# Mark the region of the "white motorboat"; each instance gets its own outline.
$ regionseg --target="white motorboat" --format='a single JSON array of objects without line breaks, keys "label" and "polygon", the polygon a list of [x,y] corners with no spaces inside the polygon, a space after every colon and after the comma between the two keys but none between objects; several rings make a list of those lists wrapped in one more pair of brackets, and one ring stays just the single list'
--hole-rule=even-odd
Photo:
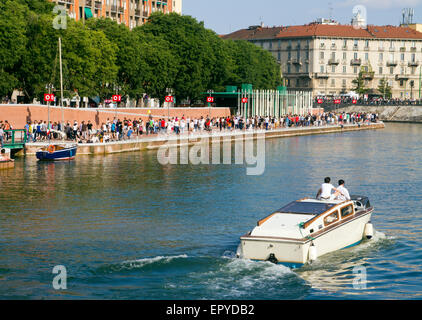
[{"label": "white motorboat", "polygon": [[270,261],[276,263],[280,263],[294,268],[315,260],[324,254],[359,244],[365,238],[371,238],[373,234],[373,228],[370,221],[373,210],[368,198],[363,196],[351,196],[351,200],[347,201],[329,200],[319,200],[307,198],[291,202],[258,222],[255,228],[240,238],[240,242],[237,252],[237,257],[254,260]]}]

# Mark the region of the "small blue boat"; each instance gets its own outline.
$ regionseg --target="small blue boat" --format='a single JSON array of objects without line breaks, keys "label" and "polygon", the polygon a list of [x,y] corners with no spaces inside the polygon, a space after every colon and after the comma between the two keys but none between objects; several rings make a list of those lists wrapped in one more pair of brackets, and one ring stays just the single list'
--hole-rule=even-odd
[{"label": "small blue boat", "polygon": [[51,144],[46,147],[42,148],[38,151],[36,152],[36,156],[39,161],[54,161],[67,160],[71,160],[75,159],[76,154],[78,145],[65,145]]}]

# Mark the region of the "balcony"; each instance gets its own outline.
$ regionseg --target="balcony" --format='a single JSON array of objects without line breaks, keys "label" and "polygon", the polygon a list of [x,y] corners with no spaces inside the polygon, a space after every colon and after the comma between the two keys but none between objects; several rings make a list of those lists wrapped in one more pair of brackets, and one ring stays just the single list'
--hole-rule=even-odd
[{"label": "balcony", "polygon": [[395,48],[394,47],[390,47],[389,50],[390,52],[394,52],[395,50]]},{"label": "balcony", "polygon": [[384,48],[383,47],[379,47],[378,50],[378,51],[383,52],[384,50]]},{"label": "balcony", "polygon": [[410,61],[408,64],[409,67],[417,67],[419,65],[419,61]]},{"label": "balcony", "polygon": [[319,72],[321,73],[315,73],[315,76],[313,77],[320,79],[327,79],[329,78],[328,73],[323,73]]},{"label": "balcony", "polygon": [[361,65],[361,59],[353,59],[352,58],[351,63],[352,66]]},{"label": "balcony", "polygon": [[119,7],[118,9],[119,13],[124,13],[124,9],[125,10],[123,7]]},{"label": "balcony", "polygon": [[359,51],[359,47],[356,45],[353,46],[353,51]]},{"label": "balcony", "polygon": [[135,9],[134,14],[135,16],[140,17],[141,17],[141,10],[137,9]]},{"label": "balcony", "polygon": [[102,2],[98,1],[96,1],[95,4],[95,9],[100,10],[102,9]]},{"label": "balcony", "polygon": [[302,63],[301,59],[296,59],[298,58],[294,59],[291,59],[291,63],[295,65],[302,65]]},{"label": "balcony", "polygon": [[411,47],[410,50],[412,52],[416,52],[417,50],[417,48],[415,47]]},{"label": "balcony", "polygon": [[328,60],[328,64],[331,65],[337,65],[339,64],[339,60],[338,59],[334,59],[332,58]]},{"label": "balcony", "polygon": [[375,72],[373,71],[366,71],[362,72],[362,78],[366,80],[372,80],[374,77]]},{"label": "balcony", "polygon": [[407,81],[409,79],[409,75],[405,74],[397,74],[395,77],[396,80],[399,81],[404,80],[402,81]]},{"label": "balcony", "polygon": [[397,64],[397,61],[393,60],[391,60],[387,62],[387,66],[397,66],[398,62]]},{"label": "balcony", "polygon": [[115,5],[113,5],[110,7],[110,11],[113,12],[117,12],[117,6]]},{"label": "balcony", "polygon": [[86,0],[85,2],[85,6],[88,7],[92,7],[93,0]]},{"label": "balcony", "polygon": [[400,47],[400,52],[405,52],[406,50],[406,48],[404,47]]}]

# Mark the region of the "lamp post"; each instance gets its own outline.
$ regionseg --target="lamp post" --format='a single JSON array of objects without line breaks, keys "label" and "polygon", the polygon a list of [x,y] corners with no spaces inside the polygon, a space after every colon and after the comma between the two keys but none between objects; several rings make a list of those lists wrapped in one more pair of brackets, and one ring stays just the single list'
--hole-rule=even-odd
[{"label": "lamp post", "polygon": [[[210,119],[211,117],[211,102],[208,102],[209,114]],[[214,90],[207,90],[207,92],[209,95],[210,98],[214,92]]]},{"label": "lamp post", "polygon": [[[48,93],[51,94],[51,91],[54,90],[54,85],[52,83],[48,83],[45,88],[46,88],[47,91],[48,89]],[[48,121],[47,126],[49,130],[50,128],[49,129],[50,125],[50,101],[47,101],[48,109]]]},{"label": "lamp post", "polygon": [[[173,96],[174,92],[175,91],[171,88],[166,88],[166,93],[169,97],[169,95],[172,96]],[[169,112],[170,102],[165,102],[167,103],[168,115],[168,120],[169,118]]]}]

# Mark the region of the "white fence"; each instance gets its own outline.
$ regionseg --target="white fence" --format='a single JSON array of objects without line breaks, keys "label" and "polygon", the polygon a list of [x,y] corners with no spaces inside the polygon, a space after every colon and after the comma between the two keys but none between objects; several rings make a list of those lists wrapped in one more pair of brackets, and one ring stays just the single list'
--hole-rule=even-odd
[{"label": "white fence", "polygon": [[[287,91],[283,92],[276,90],[253,90],[251,91],[239,91],[238,100],[238,108],[240,116],[271,116],[280,117],[281,115],[290,114],[304,115],[312,112],[313,102],[312,92],[308,91]],[[244,98],[247,98],[247,102],[242,102]]]}]

